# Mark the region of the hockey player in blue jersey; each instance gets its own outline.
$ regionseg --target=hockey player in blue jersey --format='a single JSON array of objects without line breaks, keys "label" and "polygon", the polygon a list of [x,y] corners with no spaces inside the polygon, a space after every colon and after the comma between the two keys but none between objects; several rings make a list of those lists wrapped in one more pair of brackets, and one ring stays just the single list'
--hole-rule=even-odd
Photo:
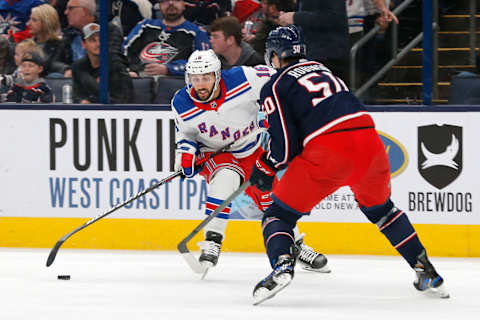
[{"label": "hockey player in blue jersey", "polygon": [[[442,298],[449,298],[441,279],[428,258],[426,252],[406,214],[394,206],[390,198],[390,171],[388,159],[383,144],[376,131],[374,122],[361,102],[350,92],[343,82],[321,63],[305,60],[306,48],[300,28],[293,26],[280,27],[272,31],[267,38],[265,60],[278,71],[261,90],[262,107],[267,116],[270,136],[269,149],[258,158],[250,176],[250,183],[262,191],[272,190],[273,203],[264,213],[262,228],[266,249],[273,271],[256,285],[253,292],[254,304],[258,304],[272,297],[290,283],[294,276],[295,258],[298,250],[294,244],[293,228],[301,217],[310,214],[311,209],[324,198],[343,186],[349,186],[354,194],[361,210],[371,222],[375,224],[416,273],[414,287],[418,290],[433,293]],[[275,171],[286,168],[281,180],[274,184]]]},{"label": "hockey player in blue jersey", "polygon": [[[275,71],[267,66],[247,67],[235,67],[229,70],[221,71],[221,62],[212,49],[204,51],[194,51],[188,60],[185,73],[186,87],[177,92],[172,101],[172,108],[175,113],[177,132],[177,145],[176,168],[182,169],[185,176],[189,178],[196,175],[195,162],[209,156],[211,153],[230,145],[228,151],[215,156],[206,162],[200,172],[201,176],[206,179],[208,190],[205,213],[210,214],[249,177],[254,161],[264,151],[261,147],[263,129],[259,126],[258,117],[259,109],[258,100],[261,88]],[[231,208],[231,204],[205,227],[205,241],[199,243],[202,251],[199,260],[206,269],[216,265],[220,252],[221,244],[225,237],[225,232]],[[314,251],[303,243],[301,234],[296,229],[296,240],[301,252],[299,259],[306,269],[321,272],[328,272],[326,257]],[[256,188],[247,188],[246,193],[254,200],[260,210],[266,209],[271,203],[270,192],[262,192]]]}]

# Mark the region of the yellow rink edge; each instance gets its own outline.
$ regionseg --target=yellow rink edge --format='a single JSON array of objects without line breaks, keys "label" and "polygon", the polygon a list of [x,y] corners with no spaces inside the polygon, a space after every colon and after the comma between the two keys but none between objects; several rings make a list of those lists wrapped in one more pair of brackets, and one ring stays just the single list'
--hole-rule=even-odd
[{"label": "yellow rink edge", "polygon": [[[75,234],[64,243],[63,248],[142,250],[176,250],[177,244],[199,224],[201,220],[158,220],[136,219],[103,219]],[[329,254],[354,254],[393,255],[397,253],[374,225],[367,223],[336,223],[304,222],[299,224],[300,231],[306,233],[305,242],[318,251]],[[64,235],[85,223],[89,219],[79,218],[46,218],[0,217],[0,247],[51,248]],[[462,257],[480,257],[480,225],[446,225],[416,224],[415,227],[420,238],[431,256]],[[221,250],[239,252],[264,252],[259,221],[241,221],[233,220],[228,223],[226,239]],[[189,243],[190,250],[198,250],[196,243],[204,238],[202,232]]]}]

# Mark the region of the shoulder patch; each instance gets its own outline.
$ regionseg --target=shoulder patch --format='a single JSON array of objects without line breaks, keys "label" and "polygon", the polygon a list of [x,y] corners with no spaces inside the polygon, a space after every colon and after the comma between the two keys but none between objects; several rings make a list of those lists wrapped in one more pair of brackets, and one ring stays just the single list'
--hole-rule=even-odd
[{"label": "shoulder patch", "polygon": [[248,83],[246,76],[242,68],[240,67],[234,67],[228,70],[223,70],[221,75],[226,87],[227,92],[233,89],[238,87],[243,84]]},{"label": "shoulder patch", "polygon": [[183,88],[178,90],[172,100],[172,106],[176,111],[179,115],[195,107],[193,102],[191,98],[189,96],[186,90],[186,87]]}]

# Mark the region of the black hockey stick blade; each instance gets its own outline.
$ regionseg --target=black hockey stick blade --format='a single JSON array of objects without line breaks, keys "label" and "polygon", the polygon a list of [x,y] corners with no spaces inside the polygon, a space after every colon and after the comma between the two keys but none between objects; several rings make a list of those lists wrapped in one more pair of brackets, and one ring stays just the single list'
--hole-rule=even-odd
[{"label": "black hockey stick blade", "polygon": [[51,250],[47,259],[47,261],[46,266],[49,267],[54,261],[58,251],[61,246],[69,237],[81,229],[79,227],[71,232],[65,235],[60,239],[59,239],[55,245]]},{"label": "black hockey stick blade", "polygon": [[64,242],[74,234],[90,225],[99,220],[109,215],[119,209],[150,192],[164,184],[181,175],[183,171],[179,170],[155,184],[144,190],[139,192],[135,195],[124,202],[120,203],[104,212],[96,216],[88,221],[84,224],[65,235],[60,239],[59,239],[55,245],[51,250],[47,259],[46,267],[49,267],[54,261],[58,251]]},{"label": "black hockey stick blade", "polygon": [[195,257],[190,251],[187,246],[188,242],[197,234],[214,218],[250,185],[250,182],[247,180],[234,192],[225,200],[206,218],[189,234],[180,242],[177,246],[178,251],[180,252],[187,263],[195,273],[205,274],[205,268]]}]

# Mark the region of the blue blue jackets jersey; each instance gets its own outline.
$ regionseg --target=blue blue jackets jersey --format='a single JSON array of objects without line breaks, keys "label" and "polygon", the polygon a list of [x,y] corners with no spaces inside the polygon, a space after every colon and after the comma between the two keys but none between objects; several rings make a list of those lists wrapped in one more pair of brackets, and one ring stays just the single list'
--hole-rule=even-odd
[{"label": "blue blue jackets jersey", "polygon": [[192,100],[185,87],[177,92],[172,101],[172,108],[175,113],[175,117],[177,129],[177,148],[185,150],[193,148],[206,152],[219,150],[235,141],[229,151],[238,158],[243,158],[249,156],[260,146],[262,129],[259,128],[258,119],[259,108],[258,101],[261,88],[275,71],[265,66],[256,67],[235,67],[231,69],[222,71],[220,85],[220,96],[206,103],[197,103]]},{"label": "blue blue jackets jersey", "polygon": [[26,23],[29,19],[31,12],[32,8],[40,5],[46,2],[39,0],[12,0],[8,1],[4,0],[0,0],[0,34],[8,34],[10,29],[13,33],[24,30],[26,26]]},{"label": "blue blue jackets jersey", "polygon": [[[319,135],[324,134],[344,122],[367,114],[365,107],[348,89],[342,80],[333,75],[330,70],[320,63],[311,61],[291,65],[279,70],[262,89],[261,94],[262,109],[267,115],[270,137],[268,157],[276,167],[280,169],[286,166],[291,159],[301,153],[305,145],[312,139]],[[371,124],[368,120],[366,126]]]},{"label": "blue blue jackets jersey", "polygon": [[136,25],[125,40],[123,46],[124,53],[128,58],[130,67],[132,70],[141,74],[145,64],[152,63],[157,63],[166,64],[170,75],[184,75],[185,65],[188,58],[193,51],[198,50],[206,50],[210,48],[210,43],[207,31],[193,23],[186,21],[175,27],[169,27],[164,25],[161,19],[145,19]]}]

